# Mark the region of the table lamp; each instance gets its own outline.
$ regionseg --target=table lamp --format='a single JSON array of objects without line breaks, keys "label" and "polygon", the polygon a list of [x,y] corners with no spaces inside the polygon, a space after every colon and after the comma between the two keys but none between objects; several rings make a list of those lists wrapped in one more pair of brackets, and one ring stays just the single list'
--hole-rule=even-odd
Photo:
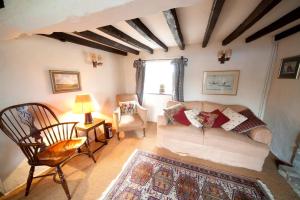
[{"label": "table lamp", "polygon": [[94,108],[91,96],[87,94],[83,94],[85,95],[77,95],[75,99],[75,103],[73,107],[73,112],[79,114],[85,114],[85,119],[84,124],[89,124],[93,123],[93,119],[91,113],[92,112],[94,111]]}]

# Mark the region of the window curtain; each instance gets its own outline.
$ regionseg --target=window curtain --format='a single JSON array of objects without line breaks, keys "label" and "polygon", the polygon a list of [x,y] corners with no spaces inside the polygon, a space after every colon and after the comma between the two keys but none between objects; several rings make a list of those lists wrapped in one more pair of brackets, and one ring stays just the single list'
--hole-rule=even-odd
[{"label": "window curtain", "polygon": [[136,92],[140,106],[141,104],[142,106],[143,100],[144,82],[145,78],[145,68],[146,64],[145,61],[143,61],[139,59],[140,60],[135,60],[133,65],[136,69]]},{"label": "window curtain", "polygon": [[180,58],[173,59],[171,63],[174,65],[174,79],[173,96],[173,100],[178,101],[184,101],[184,68],[187,64],[187,59],[182,57]]}]

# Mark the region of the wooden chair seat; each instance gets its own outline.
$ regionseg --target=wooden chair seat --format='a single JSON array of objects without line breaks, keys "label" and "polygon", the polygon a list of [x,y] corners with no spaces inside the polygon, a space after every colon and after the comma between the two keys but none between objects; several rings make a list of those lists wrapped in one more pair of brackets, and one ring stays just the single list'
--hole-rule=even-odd
[{"label": "wooden chair seat", "polygon": [[37,155],[38,159],[41,164],[50,166],[52,167],[63,162],[67,159],[75,154],[78,148],[79,148],[86,142],[87,138],[85,137],[79,137],[77,138],[73,138],[69,140],[64,140],[52,145],[47,147],[44,151],[38,153]]}]

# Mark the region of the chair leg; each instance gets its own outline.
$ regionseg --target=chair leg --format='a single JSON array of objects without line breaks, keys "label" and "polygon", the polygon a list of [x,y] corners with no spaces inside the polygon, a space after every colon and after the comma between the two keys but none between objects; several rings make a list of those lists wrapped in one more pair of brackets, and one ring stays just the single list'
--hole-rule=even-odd
[{"label": "chair leg", "polygon": [[119,137],[120,132],[117,132],[117,137],[119,141],[120,139],[120,135]]},{"label": "chair leg", "polygon": [[90,149],[88,144],[86,142],[85,145],[87,149],[89,156],[90,157],[91,157],[94,162],[95,164],[96,162],[95,157],[94,156]]},{"label": "chair leg", "polygon": [[60,166],[57,166],[56,168],[57,174],[58,174],[62,185],[68,199],[71,199],[71,195],[70,195],[67,183],[64,177],[64,175],[62,171]]},{"label": "chair leg", "polygon": [[144,137],[146,137],[146,131],[144,127],[143,130]]},{"label": "chair leg", "polygon": [[27,184],[26,189],[25,196],[28,196],[30,189],[33,178],[35,167],[36,166],[31,166],[30,169],[27,180]]}]

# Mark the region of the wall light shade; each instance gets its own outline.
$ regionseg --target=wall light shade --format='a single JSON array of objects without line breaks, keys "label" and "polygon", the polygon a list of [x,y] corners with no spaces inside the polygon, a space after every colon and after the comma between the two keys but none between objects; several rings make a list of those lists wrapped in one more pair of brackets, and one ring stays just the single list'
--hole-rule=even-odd
[{"label": "wall light shade", "polygon": [[92,115],[91,117],[91,112],[93,112],[95,110],[91,96],[87,94],[83,94],[85,95],[77,95],[75,99],[75,103],[73,107],[73,112],[77,114],[85,114],[85,124],[89,124],[93,122]]}]

